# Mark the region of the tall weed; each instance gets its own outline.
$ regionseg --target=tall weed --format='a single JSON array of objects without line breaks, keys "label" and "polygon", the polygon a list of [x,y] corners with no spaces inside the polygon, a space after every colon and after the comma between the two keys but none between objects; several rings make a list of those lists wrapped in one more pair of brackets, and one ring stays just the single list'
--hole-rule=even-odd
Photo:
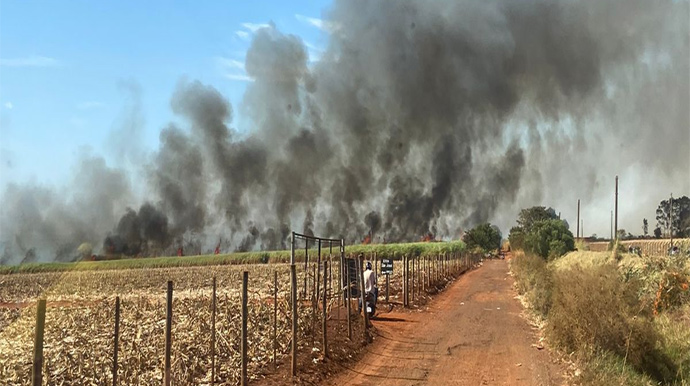
[{"label": "tall weed", "polygon": [[552,274],[545,260],[535,255],[527,254],[521,251],[517,251],[514,255],[511,268],[514,272],[519,293],[525,296],[532,309],[541,317],[546,317],[551,307],[552,299],[551,301],[553,283]]},{"label": "tall weed", "polygon": [[674,379],[677,371],[676,366],[671,358],[658,348],[657,344],[662,338],[657,332],[651,318],[651,309],[640,305],[638,296],[640,283],[636,280],[624,281],[615,264],[609,263],[585,269],[576,265],[570,270],[556,272],[553,277],[553,284],[552,306],[548,315],[547,335],[557,346],[569,352],[610,352],[623,358],[625,364],[629,364],[639,371],[644,373],[661,382],[668,382]]}]

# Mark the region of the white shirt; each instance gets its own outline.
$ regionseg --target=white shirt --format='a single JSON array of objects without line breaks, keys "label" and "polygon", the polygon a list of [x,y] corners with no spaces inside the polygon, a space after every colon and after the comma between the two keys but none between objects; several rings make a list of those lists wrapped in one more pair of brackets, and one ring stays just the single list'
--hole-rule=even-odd
[{"label": "white shirt", "polygon": [[364,276],[365,292],[373,292],[373,291],[376,286],[376,274],[371,270],[368,269],[364,271],[363,276]]}]

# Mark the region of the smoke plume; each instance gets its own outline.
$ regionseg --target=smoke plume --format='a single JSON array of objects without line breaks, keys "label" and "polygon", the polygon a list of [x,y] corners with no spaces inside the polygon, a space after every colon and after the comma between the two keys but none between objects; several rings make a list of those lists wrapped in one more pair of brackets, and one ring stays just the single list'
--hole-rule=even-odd
[{"label": "smoke plume", "polygon": [[[324,15],[333,26],[327,50],[316,63],[311,63],[301,38],[280,32],[273,24],[257,31],[246,55],[245,70],[252,80],[237,110],[253,124],[250,132],[238,132],[232,125],[235,110],[215,87],[195,81],[181,80],[171,99],[171,109],[180,119],[161,130],[160,148],[149,157],[141,180],[150,195],[133,199],[123,171],[108,168],[98,156],[83,161],[67,195],[36,186],[9,186],[3,197],[2,234],[5,261],[18,262],[33,249],[45,259],[65,259],[84,241],[124,254],[172,253],[183,244],[208,253],[222,238],[224,248],[238,250],[285,248],[290,229],[355,242],[371,232],[387,242],[414,241],[430,233],[443,238],[458,238],[463,230],[487,220],[508,228],[521,206],[542,205],[567,207],[578,198],[600,204],[591,206],[590,218],[608,225],[609,183],[615,173],[632,179],[651,174],[651,186],[639,185],[636,195],[652,197],[653,185],[690,192],[690,116],[688,1],[615,0],[603,2],[559,0],[493,1],[393,1],[337,0]],[[632,207],[622,221],[634,222],[637,212]]]}]

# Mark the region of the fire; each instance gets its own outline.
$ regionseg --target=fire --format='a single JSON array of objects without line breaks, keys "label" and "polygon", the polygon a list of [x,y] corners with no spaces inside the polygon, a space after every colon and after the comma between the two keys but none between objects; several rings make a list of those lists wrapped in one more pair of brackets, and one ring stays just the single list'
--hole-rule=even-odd
[{"label": "fire", "polygon": [[429,231],[429,233],[423,236],[422,235],[421,241],[424,242],[431,242],[435,241],[435,236],[431,233]]},{"label": "fire", "polygon": [[371,235],[366,235],[368,236],[365,236],[363,240],[362,239],[362,244],[371,244]]}]

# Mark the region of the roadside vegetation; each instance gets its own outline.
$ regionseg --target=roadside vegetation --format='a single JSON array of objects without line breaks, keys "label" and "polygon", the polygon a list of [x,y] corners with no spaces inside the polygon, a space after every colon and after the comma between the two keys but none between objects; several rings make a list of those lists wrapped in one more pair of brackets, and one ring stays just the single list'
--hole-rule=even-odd
[{"label": "roadside vegetation", "polygon": [[558,216],[553,208],[547,208],[540,206],[520,210],[517,221],[518,225],[510,230],[509,239],[511,248],[522,250],[540,257],[546,259],[552,260],[570,251],[574,250],[575,246],[573,235],[568,228],[568,224]]},{"label": "roadside vegetation", "polygon": [[495,226],[488,223],[483,223],[468,231],[463,237],[463,240],[469,250],[477,250],[485,253],[489,253],[498,250],[501,246],[502,235],[498,227]]},{"label": "roadside vegetation", "polygon": [[[281,251],[245,252],[214,255],[204,255],[176,257],[132,258],[97,261],[85,261],[70,263],[57,262],[41,263],[32,263],[10,266],[0,266],[0,274],[49,272],[75,270],[100,270],[123,269],[161,268],[239,264],[286,263],[290,261],[290,250]],[[397,259],[404,255],[413,256],[420,256],[459,252],[465,250],[465,244],[461,241],[453,241],[449,242],[431,242],[355,245],[346,245],[346,254],[364,254],[368,257],[375,253],[379,258],[383,257]],[[296,261],[304,261],[305,255],[305,249],[296,249],[295,254]],[[322,256],[328,256],[331,250],[328,245],[322,245]],[[309,258],[315,258],[317,254],[316,248],[309,248]],[[340,250],[338,245],[333,245],[332,254],[337,256]]]},{"label": "roadside vegetation", "polygon": [[[562,353],[573,359],[579,369],[571,383],[586,385],[690,385],[690,263],[686,257],[641,256],[624,252],[616,246],[609,252],[575,251],[561,256],[561,244],[541,241],[536,243],[528,242],[533,236],[529,232],[541,232],[537,226],[517,237],[511,238],[511,247],[514,251],[511,267],[518,291],[524,298],[534,316],[544,322],[544,332],[548,342]],[[551,237],[563,239],[561,231],[550,232]],[[514,240],[523,240],[520,250],[516,251]],[[548,252],[541,249],[548,244]]]}]

